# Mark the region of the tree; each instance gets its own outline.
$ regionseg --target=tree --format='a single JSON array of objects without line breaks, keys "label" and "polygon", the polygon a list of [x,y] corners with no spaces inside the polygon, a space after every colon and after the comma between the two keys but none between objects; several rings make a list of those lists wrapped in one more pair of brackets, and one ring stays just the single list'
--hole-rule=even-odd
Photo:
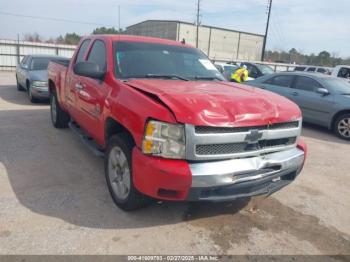
[{"label": "tree", "polygon": [[77,35],[79,34],[73,33],[67,33],[64,38],[64,43],[66,44],[75,45],[79,43],[81,36]]},{"label": "tree", "polygon": [[93,34],[120,34],[124,33],[124,30],[122,29],[119,30],[113,27],[108,28],[104,27],[101,27],[94,29],[92,33]]},{"label": "tree", "polygon": [[326,51],[321,51],[323,52],[320,52],[318,56],[318,60],[319,64],[323,66],[327,66],[331,65],[330,58],[331,58],[331,54],[330,53]]},{"label": "tree", "polygon": [[42,37],[37,33],[26,33],[24,36],[24,40],[26,41],[35,42],[42,42]]}]

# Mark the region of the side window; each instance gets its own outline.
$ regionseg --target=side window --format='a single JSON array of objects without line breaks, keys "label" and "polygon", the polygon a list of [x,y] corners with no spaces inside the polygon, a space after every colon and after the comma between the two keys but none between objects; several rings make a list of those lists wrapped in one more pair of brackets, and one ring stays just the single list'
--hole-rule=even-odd
[{"label": "side window", "polygon": [[93,44],[92,48],[88,57],[88,62],[92,62],[97,64],[102,71],[106,70],[106,64],[107,66],[106,57],[106,48],[104,42],[100,40],[96,40]]},{"label": "side window", "polygon": [[349,78],[350,76],[350,69],[346,68],[342,67],[344,68],[342,68],[339,70],[338,77],[345,78]]},{"label": "side window", "polygon": [[86,52],[89,45],[90,41],[89,39],[85,40],[84,40],[80,47],[80,49],[79,49],[75,63],[81,62],[84,61],[84,56]]},{"label": "side window", "polygon": [[326,73],[326,69],[323,68],[319,68],[318,67],[317,72],[322,73]]},{"label": "side window", "polygon": [[306,70],[309,72],[315,72],[316,70],[316,68],[315,67],[311,67]]},{"label": "side window", "polygon": [[294,77],[293,76],[281,75],[283,76],[278,76],[271,78],[264,82],[264,83],[277,86],[286,87],[291,87],[293,80]]},{"label": "side window", "polygon": [[307,68],[303,67],[297,67],[293,70],[296,71],[303,71]]},{"label": "side window", "polygon": [[296,80],[295,88],[301,90],[313,92],[316,91],[317,88],[322,88],[322,86],[316,81],[308,77],[303,77],[299,76],[298,78],[297,76],[297,82]]}]

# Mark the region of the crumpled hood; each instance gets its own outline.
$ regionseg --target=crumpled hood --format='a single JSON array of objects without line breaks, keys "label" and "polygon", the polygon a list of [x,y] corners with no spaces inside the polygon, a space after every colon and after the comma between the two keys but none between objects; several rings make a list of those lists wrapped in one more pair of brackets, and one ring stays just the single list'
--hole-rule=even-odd
[{"label": "crumpled hood", "polygon": [[295,120],[301,117],[301,113],[299,107],[288,99],[268,91],[257,88],[225,82],[203,81],[182,81],[166,80],[144,79],[137,79],[126,82],[127,85],[151,94],[156,96],[169,107],[175,116],[178,122],[195,125],[212,126],[252,126],[270,124]]},{"label": "crumpled hood", "polygon": [[34,70],[36,71],[31,71],[29,72],[30,76],[30,79],[33,81],[47,81],[48,79],[48,74],[47,70]]}]

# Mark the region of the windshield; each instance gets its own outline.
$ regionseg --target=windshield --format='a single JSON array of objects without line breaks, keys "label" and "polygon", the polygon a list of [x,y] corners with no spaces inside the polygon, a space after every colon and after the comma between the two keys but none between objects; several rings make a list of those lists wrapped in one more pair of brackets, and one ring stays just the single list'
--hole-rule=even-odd
[{"label": "windshield", "polygon": [[114,45],[115,69],[118,77],[123,79],[128,78],[142,78],[153,77],[182,80],[218,80],[223,81],[225,80],[221,74],[208,58],[200,51],[194,48],[178,46],[150,43],[131,42],[115,42]]},{"label": "windshield", "polygon": [[256,65],[262,73],[264,75],[273,74],[274,72],[272,68],[266,65],[260,65],[258,64]]},{"label": "windshield", "polygon": [[50,59],[48,58],[33,58],[31,62],[30,70],[47,70]]},{"label": "windshield", "polygon": [[329,87],[334,91],[341,94],[350,94],[350,84],[347,80],[336,78],[329,77],[329,78],[324,79],[324,81],[327,85]]}]

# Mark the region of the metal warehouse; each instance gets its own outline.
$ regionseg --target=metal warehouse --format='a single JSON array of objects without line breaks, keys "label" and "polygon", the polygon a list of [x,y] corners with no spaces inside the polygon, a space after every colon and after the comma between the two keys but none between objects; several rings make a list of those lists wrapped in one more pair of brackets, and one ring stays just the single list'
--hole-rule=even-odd
[{"label": "metal warehouse", "polygon": [[[198,47],[212,59],[217,60],[223,60],[227,61],[234,60],[244,60],[257,61],[261,59],[262,48],[263,44],[264,36],[262,35],[209,26],[199,26],[199,32]],[[180,21],[148,20],[143,22],[127,27],[127,34],[147,36],[163,38],[178,41],[185,39],[186,43],[196,46],[196,25],[189,23]]]}]

